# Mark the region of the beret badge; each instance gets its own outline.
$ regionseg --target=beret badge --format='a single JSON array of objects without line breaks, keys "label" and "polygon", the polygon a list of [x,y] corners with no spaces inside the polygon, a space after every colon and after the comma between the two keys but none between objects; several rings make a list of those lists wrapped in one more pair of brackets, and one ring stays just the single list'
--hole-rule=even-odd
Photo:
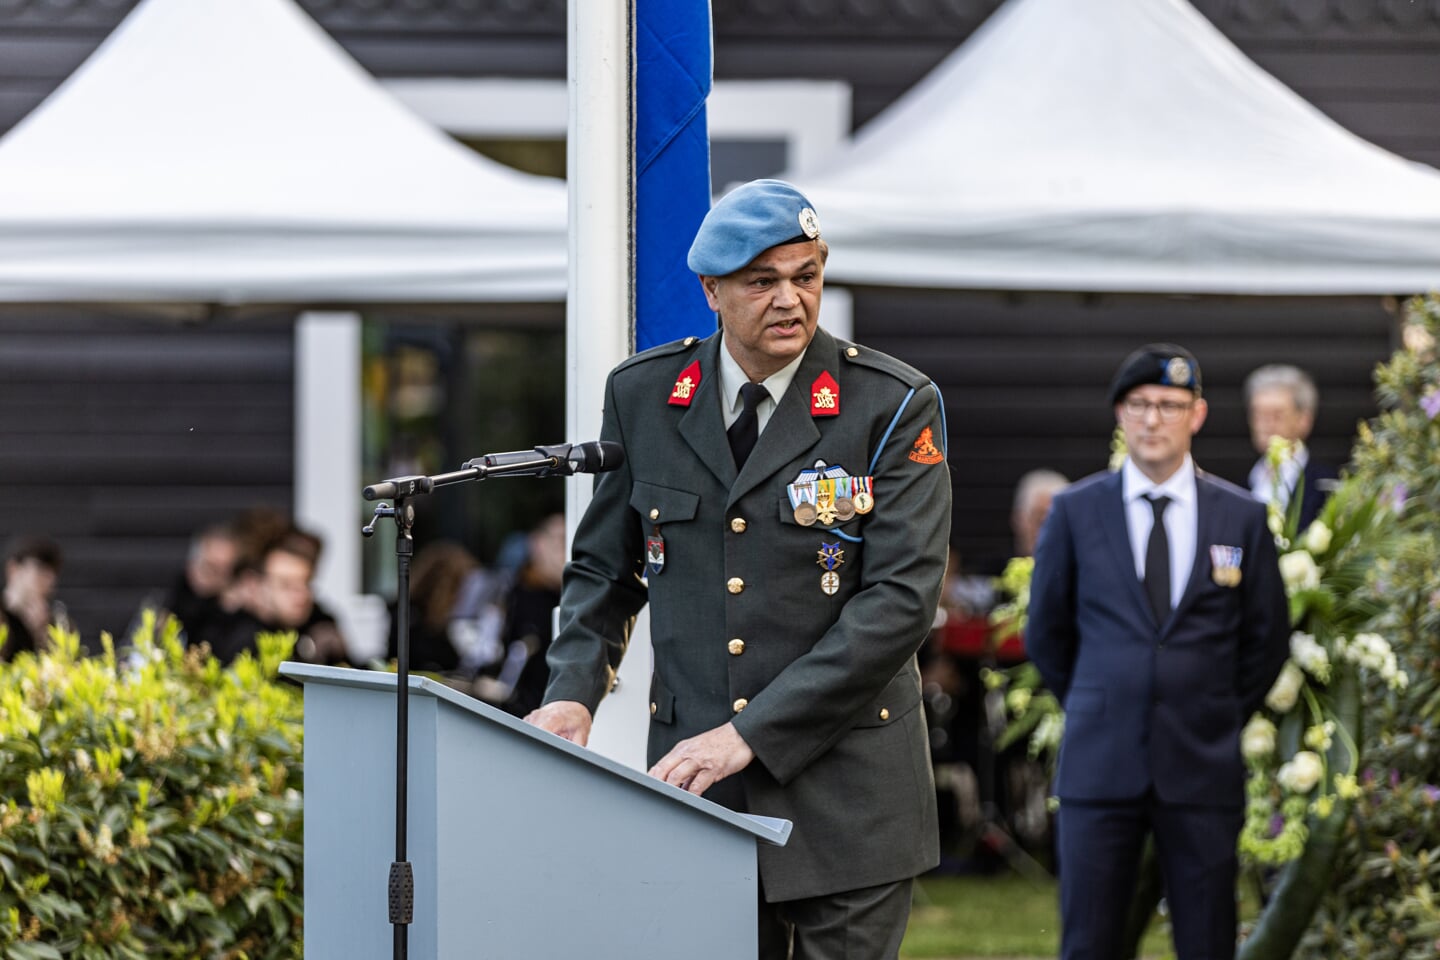
[{"label": "beret badge", "polygon": [[801,231],[807,238],[815,239],[820,236],[820,227],[818,217],[813,208],[806,206],[798,213],[798,220]]},{"label": "beret badge", "polygon": [[1189,362],[1185,359],[1180,357],[1174,357],[1167,362],[1165,372],[1165,380],[1168,385],[1187,387],[1191,386],[1191,371]]}]

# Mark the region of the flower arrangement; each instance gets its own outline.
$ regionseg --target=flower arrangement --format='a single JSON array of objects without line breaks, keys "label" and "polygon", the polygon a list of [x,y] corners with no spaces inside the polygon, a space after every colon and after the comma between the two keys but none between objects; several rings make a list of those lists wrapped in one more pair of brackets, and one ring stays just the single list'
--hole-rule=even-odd
[{"label": "flower arrangement", "polygon": [[260,636],[258,659],[246,654],[225,670],[202,650],[184,648],[173,619],[159,626],[151,614],[132,638],[133,650],[119,656],[107,635],[100,656],[81,658],[78,636],[52,629],[52,651],[38,657],[27,653],[0,667],[0,926],[0,952],[17,960],[231,957],[271,958],[301,956],[301,703],[299,690],[272,682],[279,663],[293,646],[294,636]]}]

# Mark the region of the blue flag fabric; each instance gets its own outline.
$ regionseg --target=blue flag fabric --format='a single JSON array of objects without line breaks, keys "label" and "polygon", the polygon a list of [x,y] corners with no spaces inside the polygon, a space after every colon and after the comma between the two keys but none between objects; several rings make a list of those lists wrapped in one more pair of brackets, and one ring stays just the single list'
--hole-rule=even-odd
[{"label": "blue flag fabric", "polygon": [[712,83],[711,14],[709,0],[636,0],[636,77],[635,194],[636,266],[635,344],[637,351],[690,335],[705,336],[715,330],[715,317],[705,300],[698,281],[686,266],[686,254],[711,200],[710,161],[705,105]]}]

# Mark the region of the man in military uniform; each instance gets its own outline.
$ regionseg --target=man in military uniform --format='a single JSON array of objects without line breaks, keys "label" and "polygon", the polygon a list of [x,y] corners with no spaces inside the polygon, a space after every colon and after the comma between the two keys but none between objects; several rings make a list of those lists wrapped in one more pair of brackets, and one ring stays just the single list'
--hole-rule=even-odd
[{"label": "man in military uniform", "polygon": [[932,623],[945,564],[950,500],[941,397],[927,377],[888,356],[834,338],[817,327],[826,251],[814,209],[792,185],[765,179],[736,188],[707,214],[687,258],[721,324],[716,335],[656,347],[619,364],[607,381],[602,438],[625,445],[625,466],[599,477],[567,569],[545,705],[527,719],[572,741],[585,744],[595,708],[612,684],[633,617],[649,600],[653,653],[648,756],[653,776],[737,810],[794,821],[787,847],[760,847],[760,957],[879,959],[896,956],[908,916],[912,877],[938,863],[936,811],[915,656]]}]

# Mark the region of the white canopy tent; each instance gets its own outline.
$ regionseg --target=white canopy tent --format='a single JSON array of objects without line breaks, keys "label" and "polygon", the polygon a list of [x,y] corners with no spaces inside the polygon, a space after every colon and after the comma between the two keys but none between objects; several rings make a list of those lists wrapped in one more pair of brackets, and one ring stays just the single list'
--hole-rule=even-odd
[{"label": "white canopy tent", "polygon": [[566,192],[563,181],[521,174],[480,157],[406,111],[290,0],[144,0],[89,59],[42,105],[0,141],[0,302],[374,303],[497,300],[563,300],[566,287]]},{"label": "white canopy tent", "polygon": [[1251,62],[1185,0],[1011,0],[945,61],[830,159],[790,174],[814,201],[834,250],[827,278],[844,283],[987,289],[1256,294],[1373,294],[1419,292],[1440,285],[1440,170],[1404,160],[1352,135]]},{"label": "white canopy tent", "polygon": [[[563,301],[567,290],[567,189],[561,180],[525,175],[480,157],[406,111],[290,0],[144,0],[62,86],[0,141],[0,303],[298,305]],[[373,621],[377,598],[359,597],[360,325],[357,313],[302,313],[296,327],[295,517],[326,540],[316,591],[340,613],[348,636],[366,635],[364,656],[384,650],[383,623]]]}]

